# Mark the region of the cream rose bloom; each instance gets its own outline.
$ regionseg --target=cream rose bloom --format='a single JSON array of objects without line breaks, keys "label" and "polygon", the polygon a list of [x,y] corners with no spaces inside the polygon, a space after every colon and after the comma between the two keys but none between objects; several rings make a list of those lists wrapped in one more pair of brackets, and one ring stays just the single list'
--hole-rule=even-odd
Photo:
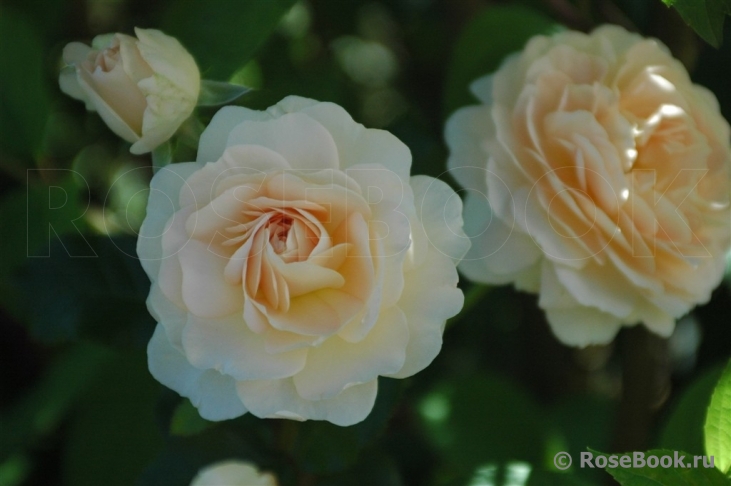
[{"label": "cream rose bloom", "polygon": [[540,293],[540,303],[556,336],[566,344],[580,346],[610,342],[622,326],[642,323],[660,336],[670,336],[676,319],[706,300],[721,280],[730,237],[729,126],[720,114],[716,98],[707,90],[692,83],[684,67],[657,40],[645,39],[615,26],[602,26],[589,35],[569,31],[531,39],[522,52],[507,59],[496,73],[473,82],[472,91],[483,104],[461,109],[448,120],[445,137],[451,152],[448,167],[469,193],[465,203],[465,230],[474,244],[459,269],[472,280],[493,284],[514,283],[518,289]]},{"label": "cream rose bloom", "polygon": [[191,114],[196,104],[200,88],[200,73],[193,58],[176,39],[157,30],[135,28],[136,38],[122,34],[111,34],[95,37],[91,47],[78,42],[72,42],[64,48],[63,59],[69,66],[61,72],[59,80],[61,90],[70,96],[85,102],[88,110],[96,110],[104,121],[114,133],[132,144],[130,151],[134,154],[146,153],[168,140]]},{"label": "cream rose bloom", "polygon": [[445,320],[460,311],[463,301],[455,266],[470,244],[462,232],[461,201],[445,183],[426,176],[410,176],[411,156],[408,148],[388,132],[364,128],[337,105],[290,96],[264,112],[229,106],[219,111],[201,137],[197,162],[173,164],[159,171],[152,180],[146,217],[138,241],[138,254],[152,283],[147,307],[159,323],[148,348],[150,371],[159,381],[190,399],[205,419],[222,420],[250,412],[259,417],[325,420],[348,426],[364,419],[372,408],[377,392],[377,376],[404,378],[425,368],[439,352]]},{"label": "cream rose bloom", "polygon": [[277,480],[271,473],[261,473],[253,464],[244,461],[230,460],[208,466],[200,471],[193,481],[190,486],[277,486]]}]

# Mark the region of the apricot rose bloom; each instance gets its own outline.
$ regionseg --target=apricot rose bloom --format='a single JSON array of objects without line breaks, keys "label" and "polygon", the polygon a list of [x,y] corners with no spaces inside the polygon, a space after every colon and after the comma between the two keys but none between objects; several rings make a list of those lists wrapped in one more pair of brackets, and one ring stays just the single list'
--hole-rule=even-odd
[{"label": "apricot rose bloom", "polygon": [[211,465],[202,469],[194,479],[190,486],[277,486],[277,480],[272,474],[260,472],[254,465],[248,462],[235,460],[230,460]]},{"label": "apricot rose bloom", "polygon": [[64,47],[63,58],[68,66],[61,73],[59,80],[61,90],[72,97],[85,102],[88,110],[96,111],[112,131],[126,141],[132,143],[130,151],[134,154],[147,153],[168,140],[191,114],[196,105],[200,88],[200,74],[194,59],[177,40],[157,30],[135,28],[137,38],[120,33],[98,36],[93,39],[91,47],[79,42],[73,42]]},{"label": "apricot rose bloom", "polygon": [[497,72],[473,82],[472,91],[482,104],[461,109],[448,120],[445,137],[451,151],[448,167],[469,193],[465,203],[465,230],[474,245],[459,268],[472,280],[494,284],[513,283],[518,289],[540,293],[539,301],[556,336],[566,344],[581,346],[611,341],[622,325],[641,323],[660,336],[670,336],[676,319],[707,300],[722,278],[731,232],[729,126],[720,114],[717,100],[708,90],[692,83],[685,69],[658,40],[643,38],[615,26],[603,26],[588,34],[569,32],[531,38],[522,52],[507,59]]},{"label": "apricot rose bloom", "polygon": [[461,201],[445,183],[426,176],[410,177],[411,155],[409,149],[389,132],[363,128],[338,105],[290,96],[264,112],[229,106],[219,111],[201,137],[197,161],[166,166],[153,177],[146,216],[138,241],[138,254],[152,283],[147,307],[159,323],[148,348],[150,372],[162,383],[190,399],[205,419],[222,420],[250,412],[259,417],[324,420],[347,426],[363,420],[373,408],[379,376],[407,378],[427,366],[440,351],[444,322],[462,308],[463,298],[455,266],[470,244],[462,232]]}]

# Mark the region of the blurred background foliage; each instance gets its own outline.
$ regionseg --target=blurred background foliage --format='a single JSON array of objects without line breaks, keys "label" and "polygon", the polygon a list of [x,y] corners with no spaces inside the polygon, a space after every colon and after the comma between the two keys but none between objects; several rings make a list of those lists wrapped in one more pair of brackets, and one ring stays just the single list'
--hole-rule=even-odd
[{"label": "blurred background foliage", "polygon": [[[338,103],[366,126],[390,129],[412,149],[415,174],[443,175],[447,152],[442,140],[443,121],[456,108],[474,102],[466,87],[471,80],[496,68],[507,53],[520,49],[528,37],[566,27],[585,31],[608,21],[663,40],[697,80],[715,92],[727,119],[731,118],[731,40],[721,45],[725,0],[703,1],[659,0],[530,0],[511,2],[475,0],[1,0],[0,19],[0,485],[141,486],[187,485],[200,467],[234,456],[276,471],[282,485],[573,485],[614,484],[605,472],[576,468],[561,473],[552,465],[555,452],[568,450],[575,458],[588,447],[604,452],[662,448],[703,454],[702,424],[712,390],[731,351],[731,291],[727,279],[708,302],[680,320],[672,338],[662,341],[637,328],[624,330],[613,344],[579,350],[562,346],[552,336],[534,297],[507,288],[475,288],[463,282],[470,306],[447,326],[442,353],[428,369],[409,380],[382,380],[375,410],[364,423],[344,429],[328,423],[260,420],[250,416],[218,424],[202,420],[188,401],[158,384],[147,371],[145,347],[155,324],[143,305],[149,284],[135,257],[135,234],[143,219],[151,170],[149,157],[137,157],[81,104],[61,94],[57,82],[63,45],[113,31],[131,33],[134,26],[158,28],[178,37],[197,59],[204,78],[256,87],[236,103],[262,110],[290,93]],[[174,147],[174,160],[192,160],[196,149],[181,142]],[[205,124],[216,110],[202,107],[197,114]]]}]

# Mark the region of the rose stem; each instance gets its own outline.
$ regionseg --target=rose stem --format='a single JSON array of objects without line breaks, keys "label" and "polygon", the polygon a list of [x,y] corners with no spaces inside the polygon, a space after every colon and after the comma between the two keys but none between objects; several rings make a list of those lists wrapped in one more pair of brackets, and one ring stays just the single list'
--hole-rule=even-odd
[{"label": "rose stem", "polygon": [[669,376],[667,340],[651,333],[643,326],[640,325],[624,330],[620,336],[623,365],[622,380],[622,394],[618,410],[615,431],[613,449],[619,452],[638,451],[646,451],[649,444],[651,428],[655,418],[655,411],[667,395]]}]

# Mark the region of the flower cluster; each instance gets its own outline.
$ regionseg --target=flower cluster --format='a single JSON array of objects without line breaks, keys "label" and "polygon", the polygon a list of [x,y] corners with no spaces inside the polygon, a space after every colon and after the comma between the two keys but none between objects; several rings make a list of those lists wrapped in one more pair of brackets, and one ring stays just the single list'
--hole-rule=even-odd
[{"label": "flower cluster", "polygon": [[[537,294],[554,334],[565,344],[580,346],[610,342],[622,326],[641,323],[661,336],[670,336],[676,319],[707,299],[722,277],[725,257],[731,243],[731,132],[712,93],[692,83],[685,69],[661,43],[606,25],[589,34],[567,32],[532,38],[523,51],[508,58],[497,72],[475,81],[471,89],[481,104],[460,109],[446,123],[449,171],[466,190],[464,233],[461,200],[445,182],[411,173],[411,151],[391,133],[362,127],[339,105],[290,96],[264,111],[232,106],[219,110],[201,136],[196,161],[170,164],[155,173],[136,251],[152,283],[147,306],[158,323],[148,347],[149,371],[162,383],[191,400],[204,418],[223,421],[249,412],[263,418],[326,420],[344,427],[364,420],[374,406],[380,377],[407,378],[428,366],[440,351],[445,322],[460,312],[464,301],[455,267],[476,283],[509,284]],[[200,73],[193,58],[176,40],[156,30],[136,29],[136,38],[121,34],[96,37],[91,47],[73,42],[63,51],[67,67],[60,76],[60,89],[98,112],[109,127],[141,155],[169,140],[194,110],[201,90]],[[196,486],[223,481],[274,484],[275,480],[246,465],[232,463],[200,472]]]}]

